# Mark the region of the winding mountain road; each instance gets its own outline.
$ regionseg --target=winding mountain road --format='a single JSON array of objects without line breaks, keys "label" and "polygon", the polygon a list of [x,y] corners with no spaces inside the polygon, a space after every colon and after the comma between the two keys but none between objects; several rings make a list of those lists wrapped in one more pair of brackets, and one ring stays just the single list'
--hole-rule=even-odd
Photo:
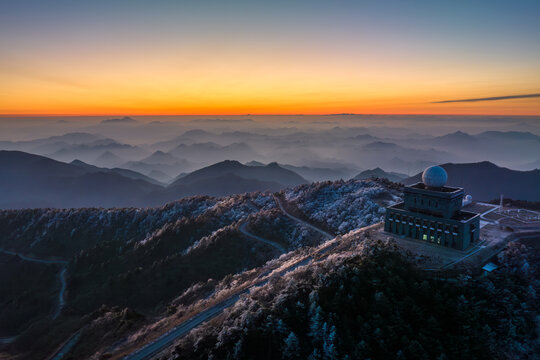
[{"label": "winding mountain road", "polygon": [[[265,285],[271,277],[269,273],[264,273],[259,276],[261,280],[247,288],[235,294],[215,305],[199,313],[158,337],[158,338],[140,348],[136,351],[124,357],[123,360],[148,360],[162,351],[171,346],[174,342],[182,337],[198,326],[222,313],[224,310],[233,305],[238,301],[241,295],[249,293],[253,289]],[[281,276],[301,266],[309,264],[314,259],[311,255],[302,258],[279,271],[277,275]]]},{"label": "winding mountain road", "polygon": [[0,344],[8,344],[14,342],[16,340],[17,336],[11,336],[9,337],[0,337]]},{"label": "winding mountain road", "polygon": [[262,237],[249,233],[246,228],[247,227],[247,223],[245,222],[240,225],[239,230],[241,232],[248,237],[267,244],[279,250],[282,254],[287,252],[287,251],[283,246],[278,243],[277,242],[262,238]]},{"label": "winding mountain road", "polygon": [[57,316],[58,317],[65,303],[64,295],[66,288],[66,274],[68,261],[64,260],[59,260],[41,259],[32,257],[19,253],[7,250],[0,248],[0,252],[11,255],[16,256],[25,261],[34,262],[44,264],[48,264],[61,265],[61,269],[58,275],[61,285],[58,296],[58,304],[52,316],[54,320]]},{"label": "winding mountain road", "polygon": [[[201,312],[187,320],[140,348],[136,351],[124,357],[123,360],[148,360],[157,354],[169,347],[176,341],[198,326],[222,313],[225,309],[235,304],[242,294],[249,293],[252,289],[262,286],[268,282],[273,272],[267,272],[258,276],[261,280],[247,288],[235,294],[215,305]],[[324,244],[313,253],[303,257],[292,263],[280,270],[278,274],[281,276],[301,266],[309,264],[313,259],[314,253],[322,253],[335,244]],[[308,223],[288,213],[284,208],[280,200],[275,196],[276,203],[284,215],[301,224],[309,228],[322,234],[328,240],[335,238],[331,234]],[[275,242],[255,235],[246,231],[246,222],[240,226],[239,230],[245,235],[270,245],[278,249],[283,253],[287,252],[281,245]]]},{"label": "winding mountain road", "polygon": [[284,207],[281,201],[278,197],[274,196],[274,199],[279,208],[284,215],[301,224],[315,231],[320,233],[328,240],[329,240],[335,237],[335,236],[309,223],[301,219],[294,216],[287,211]]}]

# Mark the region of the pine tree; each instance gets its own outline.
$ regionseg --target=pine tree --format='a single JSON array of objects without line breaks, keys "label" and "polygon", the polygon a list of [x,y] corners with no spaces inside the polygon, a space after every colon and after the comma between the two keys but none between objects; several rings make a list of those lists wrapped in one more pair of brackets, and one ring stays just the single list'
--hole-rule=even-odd
[{"label": "pine tree", "polygon": [[283,352],[283,356],[286,358],[290,359],[297,358],[299,355],[299,342],[297,336],[291,331],[288,337],[284,340],[285,344]]}]

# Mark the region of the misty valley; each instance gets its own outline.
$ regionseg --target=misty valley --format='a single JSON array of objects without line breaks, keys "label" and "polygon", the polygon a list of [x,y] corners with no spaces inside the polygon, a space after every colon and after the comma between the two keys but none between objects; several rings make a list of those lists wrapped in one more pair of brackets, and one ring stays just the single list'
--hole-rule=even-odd
[{"label": "misty valley", "polygon": [[[189,117],[51,118],[16,118],[0,122],[0,288],[0,358],[27,359],[215,359],[286,358],[290,359],[433,358],[501,359],[501,352],[520,359],[536,352],[538,269],[540,253],[536,217],[540,207],[540,129],[536,118],[438,117],[437,126],[423,126],[434,117],[330,115],[326,116],[250,116],[210,119]],[[402,202],[405,188],[427,181],[424,169],[438,164],[447,176],[447,189],[463,188],[469,197],[463,208],[480,216],[480,240],[463,253],[434,244],[421,245],[384,231],[386,208]],[[492,273],[480,269],[488,261],[497,265]],[[260,357],[261,348],[268,349],[265,357]]]},{"label": "misty valley", "polygon": [[540,0],[477,1],[256,1],[0,0],[0,360],[540,360]]}]

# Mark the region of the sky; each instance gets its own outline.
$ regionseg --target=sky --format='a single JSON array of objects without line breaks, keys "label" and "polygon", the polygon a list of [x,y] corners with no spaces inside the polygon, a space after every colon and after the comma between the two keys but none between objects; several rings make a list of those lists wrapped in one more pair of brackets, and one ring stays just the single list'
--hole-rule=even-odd
[{"label": "sky", "polygon": [[473,1],[335,1],[235,1],[166,1],[160,0],[96,1],[0,0],[0,115],[122,115],[215,114],[322,114],[347,113],[372,114],[465,114],[540,115],[540,1]]}]

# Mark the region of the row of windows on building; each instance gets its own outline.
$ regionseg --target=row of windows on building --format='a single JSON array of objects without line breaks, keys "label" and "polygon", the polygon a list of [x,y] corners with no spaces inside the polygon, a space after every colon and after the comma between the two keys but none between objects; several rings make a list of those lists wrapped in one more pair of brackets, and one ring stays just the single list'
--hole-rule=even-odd
[{"label": "row of windows on building", "polygon": [[[431,242],[446,246],[453,246],[459,240],[459,227],[456,225],[442,223],[400,214],[390,213],[387,219],[390,228],[387,230],[396,234]],[[474,231],[474,225],[471,225],[471,231]]]},{"label": "row of windows on building", "polygon": [[417,198],[418,197],[414,197],[413,201],[415,205],[422,205],[422,206],[426,205],[430,207],[433,207],[438,208],[438,206],[439,206],[437,201],[432,201],[428,199],[424,199],[423,197]]},{"label": "row of windows on building", "polygon": [[451,230],[454,235],[458,235],[459,229],[458,225],[454,225],[442,223],[406,215],[396,214],[389,213],[388,218],[389,221],[395,221],[396,224],[407,224],[410,226],[422,227],[424,229],[430,228],[430,230],[444,231],[449,234]]}]

